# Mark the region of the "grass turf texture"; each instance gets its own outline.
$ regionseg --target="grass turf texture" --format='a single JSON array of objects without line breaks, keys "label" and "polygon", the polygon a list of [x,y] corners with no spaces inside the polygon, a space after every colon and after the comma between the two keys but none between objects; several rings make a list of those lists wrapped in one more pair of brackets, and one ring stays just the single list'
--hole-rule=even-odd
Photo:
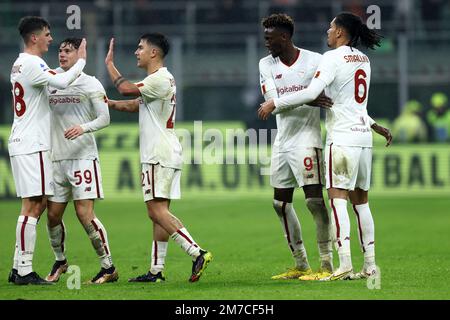
[{"label": "grass turf texture", "polygon": [[[7,277],[11,267],[17,215],[20,209],[20,201],[0,202],[0,233],[2,237],[2,248],[0,252],[0,299],[233,299],[449,299],[450,239],[448,232],[450,225],[449,211],[450,199],[434,198],[373,198],[370,202],[376,225],[376,241],[377,263],[381,269],[381,290],[368,290],[365,281],[340,281],[329,283],[270,280],[271,275],[282,272],[294,263],[282,234],[280,223],[271,207],[271,198],[248,197],[235,199],[185,199],[172,202],[172,211],[182,220],[199,244],[213,252],[214,258],[199,283],[188,283],[192,264],[190,259],[171,239],[166,260],[166,283],[148,284],[127,283],[128,278],[147,272],[150,260],[151,238],[151,225],[142,202],[101,201],[96,204],[96,213],[107,229],[114,262],[121,278],[115,283],[96,286],[82,284],[80,290],[70,290],[66,288],[67,273],[56,286],[17,286],[7,283]],[[67,209],[64,220],[68,231],[66,242],[68,262],[80,266],[82,282],[94,276],[100,268],[97,257],[70,204]],[[313,220],[303,203],[301,190],[296,192],[296,209],[301,221],[304,239],[311,265],[315,270],[318,266],[318,257]],[[43,278],[49,272],[54,260],[46,233],[46,218],[45,213],[38,226],[36,247],[34,259],[34,268]],[[353,266],[358,272],[362,265],[362,255],[358,245],[355,216],[349,207],[351,224]]]}]

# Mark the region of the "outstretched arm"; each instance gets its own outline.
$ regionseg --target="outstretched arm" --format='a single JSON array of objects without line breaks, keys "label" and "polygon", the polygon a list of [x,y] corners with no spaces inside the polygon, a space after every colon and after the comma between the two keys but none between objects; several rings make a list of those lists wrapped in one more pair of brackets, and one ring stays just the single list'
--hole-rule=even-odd
[{"label": "outstretched arm", "polygon": [[[280,98],[276,98],[262,103],[258,111],[258,115],[260,119],[266,120],[272,112],[275,114],[289,110],[294,109],[304,104],[307,104],[312,102],[318,98],[320,94],[325,90],[326,84],[324,81],[314,78],[311,82],[308,88],[304,89],[297,93],[286,96]],[[319,106],[328,108],[331,106],[328,104],[324,105]]]},{"label": "outstretched arm", "polygon": [[129,81],[123,77],[117,69],[114,64],[114,38],[112,38],[110,42],[109,50],[107,55],[105,59],[105,63],[110,77],[113,83],[117,89],[122,95],[127,96],[132,96],[136,97],[140,96],[140,92],[137,86]]},{"label": "outstretched arm", "polygon": [[139,112],[139,99],[136,99],[132,100],[108,100],[108,104],[109,108],[120,111],[127,112]]}]

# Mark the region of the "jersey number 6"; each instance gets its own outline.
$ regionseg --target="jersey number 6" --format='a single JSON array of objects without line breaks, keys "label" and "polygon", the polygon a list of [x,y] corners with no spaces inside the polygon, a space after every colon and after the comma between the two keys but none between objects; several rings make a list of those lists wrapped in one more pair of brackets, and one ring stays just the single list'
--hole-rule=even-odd
[{"label": "jersey number 6", "polygon": [[[363,103],[366,98],[367,92],[367,84],[365,80],[367,76],[364,70],[360,69],[358,69],[355,73],[354,79],[355,85],[355,92],[354,90],[355,96],[355,101],[360,104]],[[364,90],[362,96],[359,95],[359,89],[362,84]]]}]

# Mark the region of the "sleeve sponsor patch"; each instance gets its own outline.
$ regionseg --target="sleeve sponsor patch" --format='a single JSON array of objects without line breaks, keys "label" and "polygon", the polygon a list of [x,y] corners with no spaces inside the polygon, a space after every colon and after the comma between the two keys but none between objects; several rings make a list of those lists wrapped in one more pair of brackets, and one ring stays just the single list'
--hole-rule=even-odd
[{"label": "sleeve sponsor patch", "polygon": [[318,78],[320,75],[320,71],[317,71],[314,77],[314,78]]},{"label": "sleeve sponsor patch", "polygon": [[139,88],[145,85],[142,83],[138,83],[135,85]]},{"label": "sleeve sponsor patch", "polygon": [[49,73],[53,75],[54,75],[58,74],[56,72],[52,70],[48,70]]}]

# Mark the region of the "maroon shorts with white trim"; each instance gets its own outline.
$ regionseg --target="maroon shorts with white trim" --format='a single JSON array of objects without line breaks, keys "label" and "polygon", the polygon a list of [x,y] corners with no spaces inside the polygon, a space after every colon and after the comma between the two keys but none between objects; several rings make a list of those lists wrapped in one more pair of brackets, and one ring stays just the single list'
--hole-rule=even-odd
[{"label": "maroon shorts with white trim", "polygon": [[348,190],[353,190],[357,188],[368,191],[370,187],[372,160],[372,148],[370,147],[343,146],[332,144],[326,146],[325,151],[326,188],[338,188]]},{"label": "maroon shorts with white trim", "polygon": [[142,163],[141,181],[143,193],[144,202],[152,200],[156,198],[171,199],[180,199],[181,197],[180,185],[181,177],[181,170],[177,169],[164,167],[159,164]]},{"label": "maroon shorts with white trim", "polygon": [[52,162],[50,156],[50,151],[40,151],[34,153],[22,155],[11,156],[10,159],[13,175],[15,183],[17,196],[23,198],[46,195],[48,196],[54,194],[54,188]]},{"label": "maroon shorts with white trim", "polygon": [[55,191],[54,196],[48,199],[53,202],[64,203],[72,200],[103,199],[102,177],[98,160],[76,159],[69,160],[65,160],[53,161],[53,168],[55,187]]},{"label": "maroon shorts with white trim", "polygon": [[287,152],[279,152],[273,151],[271,159],[271,171],[270,182],[272,187],[277,188],[289,188],[302,187],[305,185],[323,184],[324,179],[323,176],[324,171],[322,155],[322,149],[310,147],[299,147],[295,149]]}]

